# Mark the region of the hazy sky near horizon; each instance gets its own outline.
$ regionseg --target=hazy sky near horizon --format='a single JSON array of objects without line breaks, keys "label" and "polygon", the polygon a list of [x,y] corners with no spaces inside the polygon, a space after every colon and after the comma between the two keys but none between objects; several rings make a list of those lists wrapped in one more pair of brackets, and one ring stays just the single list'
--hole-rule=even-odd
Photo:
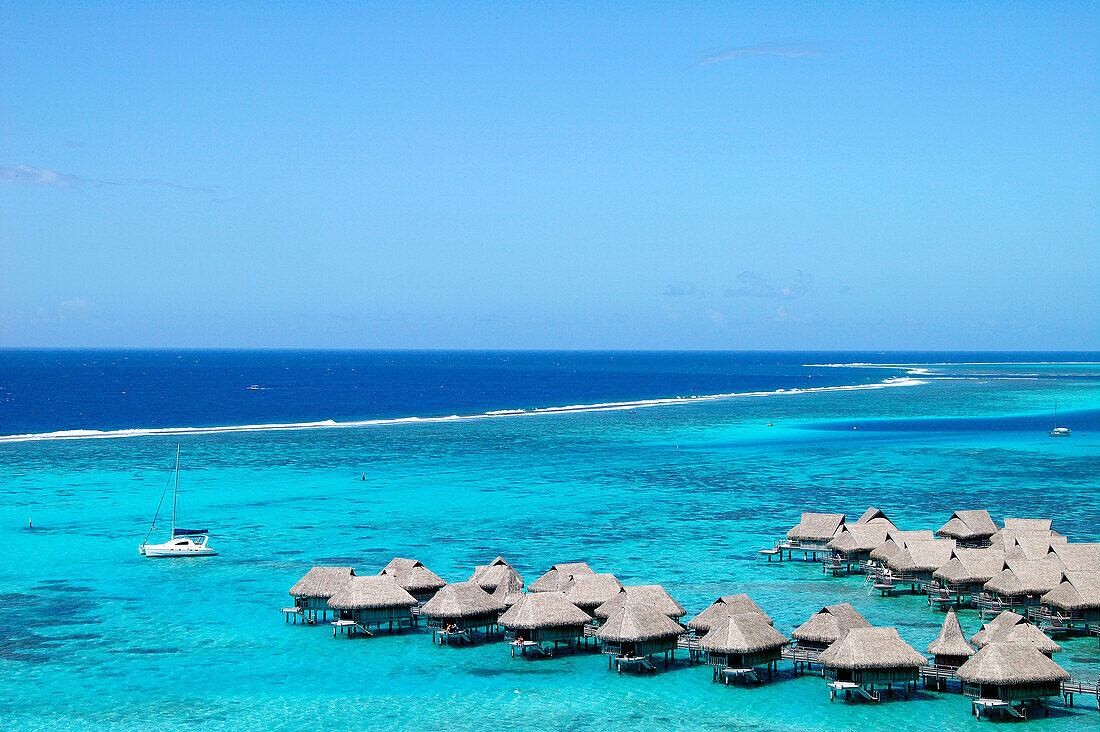
[{"label": "hazy sky near horizon", "polygon": [[362,3],[66,3],[1,1],[0,6],[0,346],[354,347],[359,348],[1100,349],[1100,5],[1093,3]]}]

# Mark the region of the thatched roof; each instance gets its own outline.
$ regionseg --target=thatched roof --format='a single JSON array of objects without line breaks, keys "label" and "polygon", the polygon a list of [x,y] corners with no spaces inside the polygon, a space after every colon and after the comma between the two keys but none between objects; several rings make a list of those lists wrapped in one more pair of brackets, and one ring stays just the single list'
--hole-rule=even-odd
[{"label": "thatched roof", "polygon": [[799,523],[787,532],[787,539],[824,543],[834,537],[845,520],[844,514],[803,512]]},{"label": "thatched roof", "polygon": [[353,568],[349,567],[313,567],[290,589],[289,594],[297,598],[309,598],[328,599],[343,587],[351,577],[355,576]]},{"label": "thatched roof", "polygon": [[1026,621],[1025,617],[1014,612],[1005,610],[1001,612],[990,621],[983,624],[982,628],[969,639],[972,644],[979,648],[989,643],[995,635],[1004,629]]},{"label": "thatched roof", "polygon": [[773,625],[773,620],[746,594],[742,593],[737,595],[725,596],[719,598],[707,608],[689,621],[688,627],[695,630],[699,633],[705,633],[727,617],[745,613],[755,613],[760,615],[768,625]]},{"label": "thatched roof", "polygon": [[902,550],[907,542],[916,541],[930,541],[936,539],[931,530],[919,530],[911,531],[889,530],[887,534],[887,539],[870,553],[870,558],[881,561],[886,561]]},{"label": "thatched roof", "polygon": [[1054,541],[1060,539],[1066,539],[1057,533],[1048,529],[1020,529],[1002,528],[990,538],[991,545],[1008,549],[1016,545],[1017,539],[1021,537],[1026,537],[1045,538],[1050,541]]},{"label": "thatched roof", "polygon": [[355,576],[348,579],[344,586],[329,598],[328,605],[334,609],[351,610],[409,607],[417,606],[418,601],[398,584],[391,576],[374,575],[376,576]]},{"label": "thatched roof", "polygon": [[713,653],[742,654],[755,653],[782,647],[790,642],[788,638],[777,631],[767,622],[764,615],[754,612],[730,615],[717,621],[700,640],[700,649]]},{"label": "thatched roof", "polygon": [[410,592],[428,592],[437,590],[447,584],[444,580],[417,560],[404,558],[393,558],[379,574],[392,576],[399,586]]},{"label": "thatched roof", "polygon": [[1065,681],[1070,679],[1069,673],[1030,644],[998,642],[983,647],[962,665],[956,672],[956,678],[968,683],[1006,686]]},{"label": "thatched roof", "polygon": [[430,618],[462,618],[502,612],[506,609],[504,602],[486,592],[474,582],[468,581],[445,585],[421,609],[421,615]]},{"label": "thatched roof", "polygon": [[1006,557],[1016,559],[1042,559],[1053,552],[1056,547],[1067,544],[1067,538],[1048,535],[1015,535],[1011,543],[1005,545]]},{"label": "thatched roof", "polygon": [[887,560],[887,565],[896,571],[917,572],[932,572],[948,563],[956,546],[955,539],[935,539],[924,541],[906,541],[904,547],[895,555]]},{"label": "thatched roof", "polygon": [[619,593],[602,604],[595,609],[595,616],[603,619],[607,618],[617,610],[628,602],[652,605],[671,618],[677,619],[686,614],[686,610],[659,584],[649,585],[625,586]]},{"label": "thatched roof", "polygon": [[513,575],[518,578],[523,585],[523,577],[505,560],[499,556],[489,564],[476,566],[474,574],[470,577],[470,581],[476,582],[482,589],[491,592]]},{"label": "thatched roof", "polygon": [[792,632],[792,638],[798,641],[817,643],[833,643],[846,635],[850,630],[858,628],[871,628],[871,624],[848,602],[835,605],[824,607]]},{"label": "thatched roof", "polygon": [[1060,584],[1041,598],[1042,602],[1064,610],[1080,610],[1100,608],[1100,571],[1079,571],[1067,569],[1063,571]]},{"label": "thatched roof", "polygon": [[933,577],[955,583],[985,583],[998,574],[1004,568],[1004,554],[1002,550],[994,548],[957,548],[952,553],[952,557],[948,562],[933,573]]},{"label": "thatched roof", "polygon": [[521,630],[584,625],[592,619],[588,614],[567,600],[563,594],[554,592],[527,593],[500,617],[499,625],[511,630]]},{"label": "thatched roof", "polygon": [[869,523],[846,524],[842,526],[839,533],[825,545],[828,549],[839,552],[850,553],[865,551],[869,552],[883,545],[890,529],[889,525],[883,524],[875,520]]},{"label": "thatched roof", "polygon": [[612,573],[588,573],[571,576],[564,594],[567,599],[580,607],[596,607],[616,596],[623,588],[622,583]]},{"label": "thatched roof", "polygon": [[553,565],[548,571],[532,583],[528,589],[529,592],[557,592],[565,590],[571,576],[594,573],[587,563],[581,562],[567,563]]},{"label": "thatched roof", "polygon": [[894,627],[877,628],[853,628],[841,639],[829,646],[819,657],[819,662],[823,667],[845,669],[901,668],[915,668],[926,665],[927,659],[902,639]]},{"label": "thatched roof", "polygon": [[936,655],[961,657],[960,656],[971,656],[976,650],[971,644],[967,642],[954,609],[949,609],[938,637],[927,645],[927,652]]},{"label": "thatched roof", "polygon": [[867,509],[856,522],[858,524],[865,524],[873,520],[877,520],[892,525],[892,523],[885,513],[878,509],[872,506]]},{"label": "thatched roof", "polygon": [[1100,572],[1100,543],[1068,543],[1060,544],[1052,543],[1049,553],[1058,557],[1064,569],[1089,572]]},{"label": "thatched roof", "polygon": [[996,632],[991,642],[1005,642],[1030,644],[1036,647],[1041,653],[1050,654],[1061,652],[1062,648],[1039,628],[1031,623],[1019,623]]},{"label": "thatched roof", "polygon": [[936,535],[963,541],[989,538],[999,530],[987,510],[983,509],[976,510],[967,510],[955,511],[947,522],[937,530]]},{"label": "thatched roof", "polygon": [[684,631],[683,627],[672,619],[660,609],[651,605],[631,601],[616,610],[600,626],[596,636],[601,640],[614,643],[629,642],[638,642],[678,636]]},{"label": "thatched roof", "polygon": [[1056,558],[1035,560],[1017,559],[1006,559],[1004,569],[984,585],[985,589],[1004,596],[1041,595],[1057,587],[1061,579],[1061,565]]},{"label": "thatched roof", "polygon": [[504,603],[505,607],[511,607],[525,594],[522,579],[517,573],[513,573],[506,576],[504,580],[496,588],[492,593],[492,597]]},{"label": "thatched roof", "polygon": [[1004,523],[1004,528],[1012,530],[1029,532],[1042,531],[1048,531],[1052,530],[1052,520],[1039,518],[1005,518]]}]

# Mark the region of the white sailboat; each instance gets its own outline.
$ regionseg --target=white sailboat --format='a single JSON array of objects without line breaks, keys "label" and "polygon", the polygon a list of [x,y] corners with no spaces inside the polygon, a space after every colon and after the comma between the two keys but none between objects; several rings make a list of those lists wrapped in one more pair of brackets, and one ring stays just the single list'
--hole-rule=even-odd
[{"label": "white sailboat", "polygon": [[1069,428],[1057,426],[1057,402],[1055,402],[1054,411],[1054,415],[1052,424],[1052,428],[1048,433],[1049,436],[1054,437],[1065,437],[1071,435],[1071,431]]},{"label": "white sailboat", "polygon": [[210,556],[218,553],[208,546],[209,532],[205,529],[181,529],[176,527],[178,499],[180,445],[177,449],[173,486],[172,527],[169,541],[161,544],[148,544],[149,536],[156,527],[156,523],[167,489],[166,485],[152,523],[145,539],[139,547],[139,553],[145,557],[155,558]]}]

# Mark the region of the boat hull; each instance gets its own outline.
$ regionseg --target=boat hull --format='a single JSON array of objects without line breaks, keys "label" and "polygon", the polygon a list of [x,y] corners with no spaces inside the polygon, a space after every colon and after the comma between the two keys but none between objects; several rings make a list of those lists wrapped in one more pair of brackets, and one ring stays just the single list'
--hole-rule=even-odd
[{"label": "boat hull", "polygon": [[205,536],[201,543],[197,543],[190,540],[182,540],[178,539],[162,544],[152,545],[144,544],[139,546],[139,553],[148,558],[175,558],[209,556],[214,556],[218,552],[206,546]]}]

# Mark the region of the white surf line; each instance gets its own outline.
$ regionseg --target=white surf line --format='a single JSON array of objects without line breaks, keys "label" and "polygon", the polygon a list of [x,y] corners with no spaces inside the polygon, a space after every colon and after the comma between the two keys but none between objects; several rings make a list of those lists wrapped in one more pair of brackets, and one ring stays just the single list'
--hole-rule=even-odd
[{"label": "white surf line", "polygon": [[879,383],[871,384],[783,389],[760,392],[747,392],[658,399],[538,408],[527,410],[499,410],[473,415],[454,415],[434,417],[412,417],[343,421],[327,420],[311,422],[202,427],[144,428],[103,431],[99,430],[73,430],[0,436],[0,444],[32,441],[110,439],[151,436],[198,435],[249,432],[286,431],[366,427],[384,425],[411,424],[523,417],[605,411],[615,411],[739,398],[790,395],[825,392],[866,390],[926,384],[926,381],[905,377],[894,377]]}]

